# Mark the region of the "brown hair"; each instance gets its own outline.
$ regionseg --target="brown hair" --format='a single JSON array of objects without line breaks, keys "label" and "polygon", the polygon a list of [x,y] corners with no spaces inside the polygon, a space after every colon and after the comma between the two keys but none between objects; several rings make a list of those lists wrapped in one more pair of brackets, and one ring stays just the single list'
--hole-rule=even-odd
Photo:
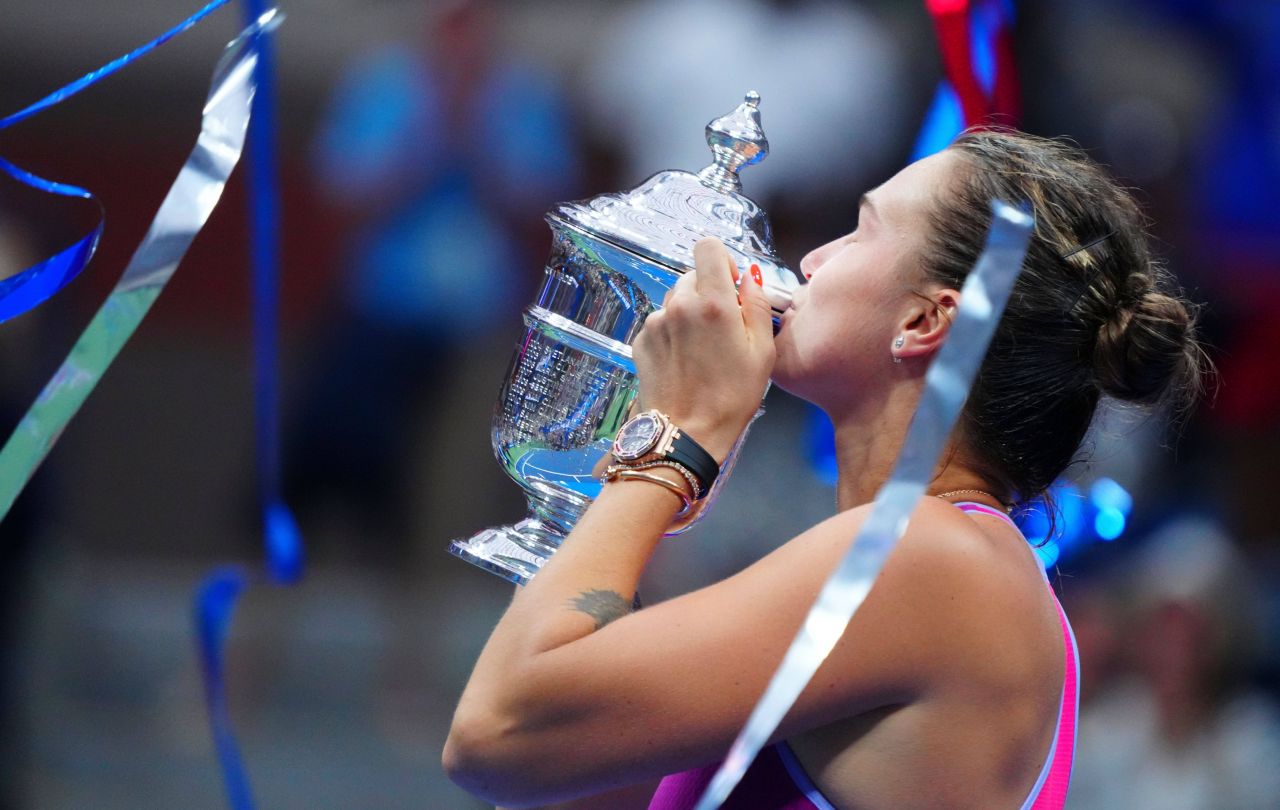
[{"label": "brown hair", "polygon": [[1198,394],[1205,360],[1195,336],[1195,311],[1149,251],[1145,219],[1133,198],[1080,150],[1062,142],[1009,131],[966,131],[949,149],[961,159],[961,169],[935,206],[923,260],[925,280],[958,289],[983,248],[992,199],[1031,203],[1036,224],[1024,266],[958,423],[961,439],[983,471],[1022,501],[1042,494],[1071,462],[1088,428],[1101,395],[1150,406],[1167,405],[1184,412]]}]

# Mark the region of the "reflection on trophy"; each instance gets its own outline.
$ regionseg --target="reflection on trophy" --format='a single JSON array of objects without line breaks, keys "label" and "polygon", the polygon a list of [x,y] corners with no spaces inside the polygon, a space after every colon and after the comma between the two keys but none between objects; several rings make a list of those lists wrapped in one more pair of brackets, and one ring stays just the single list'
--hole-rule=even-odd
[{"label": "reflection on trophy", "polygon": [[[451,553],[513,582],[526,583],[554,552],[601,487],[598,466],[630,412],[638,387],[630,346],[648,314],[661,307],[663,297],[682,273],[693,271],[693,246],[700,237],[715,236],[725,243],[741,270],[758,264],[776,320],[788,306],[800,279],[777,258],[767,217],[754,202],[741,194],[740,168],[762,161],[769,149],[760,124],[759,95],[751,91],[737,110],[706,125],[706,137],[715,161],[695,175],[684,171],[661,171],[630,192],[559,205],[546,216],[554,238],[543,286],[523,316],[526,329],[517,347],[494,414],[493,449],[507,473],[526,493],[531,514],[515,525],[492,528],[450,544]],[[710,493],[668,533],[685,532],[706,512],[737,457],[735,445]]]}]

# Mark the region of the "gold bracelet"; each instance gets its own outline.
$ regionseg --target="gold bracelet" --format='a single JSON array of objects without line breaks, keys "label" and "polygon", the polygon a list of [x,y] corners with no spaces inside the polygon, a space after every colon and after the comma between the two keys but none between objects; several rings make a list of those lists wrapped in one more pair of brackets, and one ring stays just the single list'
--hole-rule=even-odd
[{"label": "gold bracelet", "polygon": [[670,468],[678,472],[689,485],[691,493],[691,500],[699,500],[702,496],[701,487],[697,479],[691,471],[683,465],[677,462],[662,459],[645,462],[617,466],[622,469],[643,470],[658,467]]},{"label": "gold bracelet", "polygon": [[691,509],[692,502],[687,493],[679,485],[660,476],[627,468],[611,467],[606,472],[604,477],[606,481],[619,480],[638,480],[647,481],[659,485],[676,495],[682,501],[682,509],[677,513],[676,518],[683,517]]},{"label": "gold bracelet", "polygon": [[610,480],[623,470],[636,471],[651,469],[657,467],[668,467],[678,472],[689,486],[689,492],[685,493],[690,501],[698,501],[702,495],[698,482],[693,473],[679,463],[661,459],[631,464],[613,464],[607,467],[600,480],[604,482]]}]

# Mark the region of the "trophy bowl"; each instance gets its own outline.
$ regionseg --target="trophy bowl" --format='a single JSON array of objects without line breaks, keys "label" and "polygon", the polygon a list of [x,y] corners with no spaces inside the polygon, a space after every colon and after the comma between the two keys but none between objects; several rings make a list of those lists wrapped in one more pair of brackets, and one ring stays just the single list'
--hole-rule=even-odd
[{"label": "trophy bowl", "polygon": [[[536,575],[601,489],[596,469],[628,416],[639,389],[630,346],[648,315],[661,307],[664,295],[693,264],[693,245],[704,236],[720,237],[741,269],[759,266],[766,296],[774,309],[775,327],[800,279],[777,258],[766,214],[741,192],[740,168],[763,160],[769,148],[760,126],[758,94],[751,92],[735,111],[708,124],[705,133],[715,161],[700,172],[666,171],[654,175],[632,191],[557,206],[545,216],[552,232],[552,246],[540,292],[523,314],[524,328],[495,407],[492,436],[495,455],[507,474],[524,490],[529,506],[528,517],[513,525],[490,528],[450,544],[450,553],[520,585]],[[708,510],[737,458],[740,437],[707,497],[667,532],[670,536],[687,530]]]}]

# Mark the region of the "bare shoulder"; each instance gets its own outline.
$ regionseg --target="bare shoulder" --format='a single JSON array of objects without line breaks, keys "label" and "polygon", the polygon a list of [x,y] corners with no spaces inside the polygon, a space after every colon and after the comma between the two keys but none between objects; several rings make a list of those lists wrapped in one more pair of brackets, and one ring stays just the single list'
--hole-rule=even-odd
[{"label": "bare shoulder", "polygon": [[[997,518],[988,518],[992,526],[983,526],[946,501],[926,497],[921,500],[913,511],[905,532],[891,553],[880,579],[917,597],[940,590],[978,588],[988,598],[1001,588],[1009,585],[1019,591],[1029,585],[1042,584],[1031,554],[1015,531]],[[840,513],[822,522],[779,549],[778,556],[810,558],[813,564],[834,563],[845,553],[870,513],[872,505],[868,504]]]},{"label": "bare shoulder", "polygon": [[[1043,578],[1021,536],[997,518],[987,518],[988,527],[942,500],[923,498],[848,630],[815,679],[815,687],[839,690],[851,673],[867,669],[867,650],[875,650],[880,661],[878,677],[882,685],[894,684],[894,694],[883,696],[893,701],[909,701],[962,674],[967,680],[1000,680],[1023,665],[998,652],[1010,648],[1010,641],[1027,641],[1021,649],[1044,648],[1038,642],[1052,638],[1045,620],[1054,617]],[[870,504],[835,515],[798,537],[760,563],[762,577],[800,570],[820,570],[825,581],[870,513]]]}]

